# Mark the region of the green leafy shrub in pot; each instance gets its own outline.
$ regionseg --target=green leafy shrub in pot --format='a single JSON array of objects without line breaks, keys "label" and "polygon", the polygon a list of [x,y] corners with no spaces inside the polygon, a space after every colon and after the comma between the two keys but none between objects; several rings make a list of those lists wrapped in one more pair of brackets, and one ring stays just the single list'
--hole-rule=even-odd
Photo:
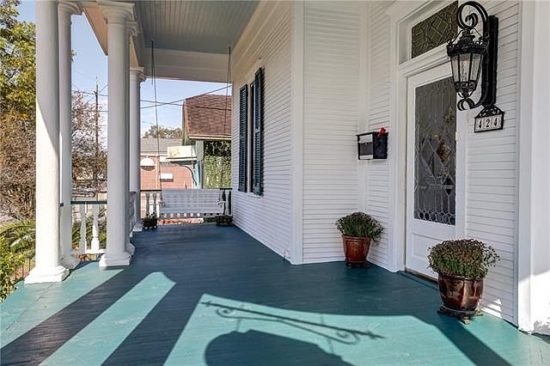
[{"label": "green leafy shrub in pot", "polygon": [[366,213],[360,212],[355,212],[337,220],[336,225],[338,230],[345,236],[356,237],[360,237],[362,238],[367,237],[376,242],[380,237],[383,231],[381,224],[375,219]]},{"label": "green leafy shrub in pot", "polygon": [[474,279],[481,279],[486,276],[490,267],[494,267],[500,258],[494,249],[480,241],[472,239],[461,239],[459,240],[451,240],[440,243],[429,249],[429,266],[433,271],[442,275],[463,277]]},{"label": "green leafy shrub in pot", "polygon": [[158,218],[155,212],[145,216],[142,220],[142,224],[143,228],[147,230],[150,229],[156,229],[158,224]]},{"label": "green leafy shrub in pot", "polygon": [[367,214],[362,212],[356,212],[338,219],[336,223],[337,228],[342,234],[343,247],[347,265],[352,266],[360,265],[362,266],[366,265],[366,260],[370,247],[371,241],[377,241],[381,236],[383,229],[379,222]]}]

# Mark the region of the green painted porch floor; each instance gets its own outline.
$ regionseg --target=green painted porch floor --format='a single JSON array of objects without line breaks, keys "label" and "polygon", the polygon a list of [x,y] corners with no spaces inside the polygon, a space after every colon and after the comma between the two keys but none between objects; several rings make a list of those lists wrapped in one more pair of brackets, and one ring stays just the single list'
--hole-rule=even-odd
[{"label": "green painted porch floor", "polygon": [[80,266],[62,284],[22,285],[1,306],[1,364],[89,365],[139,365],[143,364],[206,365],[447,365],[535,365],[550,364],[550,340],[524,334],[508,323],[489,315],[478,317],[468,326],[435,312],[440,304],[434,285],[373,266],[367,269],[348,269],[342,262],[292,266],[237,228],[221,228],[210,225],[161,227],[157,232],[138,233],[133,240],[136,247],[135,260],[129,268],[101,271],[95,262]]}]

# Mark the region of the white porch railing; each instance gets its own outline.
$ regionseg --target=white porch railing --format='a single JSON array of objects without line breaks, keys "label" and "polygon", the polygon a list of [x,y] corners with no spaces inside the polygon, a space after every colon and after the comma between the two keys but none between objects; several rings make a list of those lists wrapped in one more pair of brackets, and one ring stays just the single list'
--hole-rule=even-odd
[{"label": "white porch railing", "polygon": [[145,198],[145,216],[149,216],[154,214],[158,217],[160,205],[161,190],[148,190],[146,191],[141,191],[142,198],[142,204]]},{"label": "white porch railing", "polygon": [[[107,200],[71,200],[73,219],[73,226],[76,222],[79,226],[74,228],[78,234],[78,252],[81,254],[100,254],[104,253],[106,243],[102,241],[101,230],[105,230],[107,217]],[[155,214],[158,216],[169,216],[172,218],[196,218],[208,216],[214,216],[206,214],[199,209],[195,212],[183,212],[180,214],[161,215],[160,204],[161,206],[161,191],[143,191],[141,199],[145,198],[145,215]],[[135,200],[138,199],[136,192],[130,192],[128,204],[128,235],[131,236],[139,214],[135,209]],[[219,204],[223,209],[223,215],[231,215],[231,189],[219,189]],[[194,189],[191,195],[196,202],[196,207],[200,207],[200,202],[208,196],[211,196],[212,190],[208,190]]]},{"label": "white porch railing", "polygon": [[[107,212],[107,200],[71,200],[73,216],[73,224],[78,223],[78,228],[74,228],[78,231],[79,238],[78,243],[79,254],[103,254],[106,243],[101,241],[100,230],[106,228]],[[129,211],[128,219],[129,223],[129,234],[130,236],[137,221],[137,216],[135,210],[135,206],[136,192],[130,192],[128,205]]]},{"label": "white porch railing", "polygon": [[[85,200],[73,200],[71,202],[73,214],[73,224],[78,222],[79,238],[78,242],[79,254],[101,254],[105,250],[101,248],[100,237],[100,228],[106,218],[106,213],[105,213],[107,202],[106,200],[89,201]],[[100,212],[102,217],[100,223]],[[102,246],[106,246],[104,242]]]}]

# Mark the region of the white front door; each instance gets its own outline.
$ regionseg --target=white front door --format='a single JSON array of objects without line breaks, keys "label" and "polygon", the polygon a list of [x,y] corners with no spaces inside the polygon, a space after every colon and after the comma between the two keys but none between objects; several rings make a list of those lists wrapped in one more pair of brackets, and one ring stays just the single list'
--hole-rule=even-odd
[{"label": "white front door", "polygon": [[446,63],[408,78],[407,119],[407,212],[406,269],[430,277],[437,277],[428,267],[428,248],[442,241],[456,238],[458,233],[457,226],[462,209],[461,185],[463,184],[463,173],[460,168],[462,148],[457,140],[457,123],[456,94],[453,84],[449,65]]}]

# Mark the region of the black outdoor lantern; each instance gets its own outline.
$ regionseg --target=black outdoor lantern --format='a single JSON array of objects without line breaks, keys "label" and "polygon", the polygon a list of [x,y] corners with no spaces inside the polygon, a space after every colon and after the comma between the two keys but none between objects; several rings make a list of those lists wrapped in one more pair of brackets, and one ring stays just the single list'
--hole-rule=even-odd
[{"label": "black outdoor lantern", "polygon": [[[457,23],[460,29],[458,35],[447,44],[447,52],[450,58],[455,89],[461,99],[457,102],[458,110],[472,109],[482,105],[485,107],[476,118],[475,132],[498,129],[502,129],[503,112],[494,105],[496,101],[496,89],[498,34],[498,18],[494,16],[489,16],[483,6],[474,1],[469,1],[462,4],[457,11]],[[481,82],[481,97],[476,103],[470,98]],[[476,28],[481,19],[482,34]],[[473,12],[465,13],[465,9],[473,8]]]},{"label": "black outdoor lantern", "polygon": [[451,63],[454,82],[456,91],[462,99],[461,103],[467,103],[472,108],[472,103],[470,97],[477,87],[479,78],[481,73],[481,66],[482,60],[486,53],[487,45],[482,39],[475,41],[471,30],[467,29],[462,32],[461,37],[456,44],[449,44],[448,49],[448,53],[451,58]]}]

